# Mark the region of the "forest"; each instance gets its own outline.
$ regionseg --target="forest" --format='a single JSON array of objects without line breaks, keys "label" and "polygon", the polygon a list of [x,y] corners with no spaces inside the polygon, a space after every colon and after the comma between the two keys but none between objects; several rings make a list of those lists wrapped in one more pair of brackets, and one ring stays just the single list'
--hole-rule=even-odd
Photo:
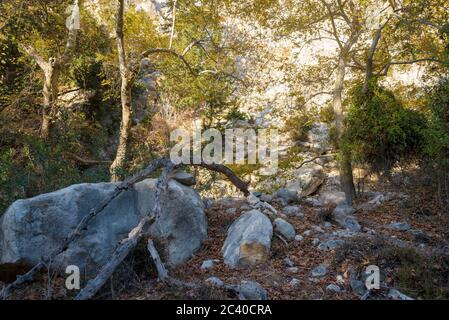
[{"label": "forest", "polygon": [[433,300],[449,299],[449,0],[0,0],[0,300]]}]

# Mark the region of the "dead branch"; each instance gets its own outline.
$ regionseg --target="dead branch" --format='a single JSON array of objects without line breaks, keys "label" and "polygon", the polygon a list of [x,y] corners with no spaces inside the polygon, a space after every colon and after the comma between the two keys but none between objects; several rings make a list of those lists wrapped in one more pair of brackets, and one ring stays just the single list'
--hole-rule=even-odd
[{"label": "dead branch", "polygon": [[197,166],[202,167],[206,169],[224,174],[245,196],[248,196],[250,193],[248,189],[249,183],[242,180],[237,176],[235,174],[231,169],[223,165],[219,164],[207,164],[203,162],[199,163],[201,164],[190,164],[193,166]]},{"label": "dead branch", "polygon": [[77,155],[70,152],[66,152],[66,155],[70,157],[83,165],[94,165],[107,164],[111,164],[111,161],[94,160],[82,158]]},{"label": "dead branch", "polygon": [[162,193],[165,192],[167,187],[169,174],[173,169],[175,167],[171,161],[166,163],[163,171],[156,184],[155,197],[155,202],[153,208],[146,216],[142,218],[138,225],[130,232],[127,238],[123,240],[110,259],[103,267],[95,279],[91,280],[87,283],[86,287],[82,289],[76,297],[75,300],[84,300],[91,299],[101,288],[110,277],[123,260],[127,257],[130,252],[137,244],[143,235],[145,230],[161,215],[161,209],[160,198]]},{"label": "dead branch", "polygon": [[163,281],[168,277],[168,273],[160,258],[160,257],[156,249],[152,240],[153,239],[148,239],[148,241],[147,248],[156,266],[158,272],[159,278],[159,280]]}]

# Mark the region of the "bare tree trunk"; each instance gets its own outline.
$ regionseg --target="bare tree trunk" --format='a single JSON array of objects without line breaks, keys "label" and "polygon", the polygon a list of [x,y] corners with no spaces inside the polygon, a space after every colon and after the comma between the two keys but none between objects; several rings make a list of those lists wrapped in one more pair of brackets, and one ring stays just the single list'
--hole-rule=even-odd
[{"label": "bare tree trunk", "polygon": [[49,137],[52,121],[52,117],[55,112],[55,108],[57,103],[59,86],[59,67],[56,62],[57,59],[51,58],[49,62],[45,67],[44,70],[43,103],[42,119],[41,132],[41,137],[45,139]]},{"label": "bare tree trunk", "polygon": [[117,13],[116,38],[121,78],[121,96],[122,118],[121,122],[118,146],[115,158],[110,168],[111,181],[120,181],[120,171],[124,166],[126,158],[128,143],[131,127],[131,120],[132,111],[131,100],[131,74],[126,64],[126,56],[124,42],[123,26],[124,8],[124,0],[118,0]]},{"label": "bare tree trunk", "polygon": [[[333,100],[333,108],[335,116],[335,122],[338,138],[339,140],[343,132],[343,119],[344,119],[342,103],[342,94],[344,86],[344,81],[346,73],[346,63],[344,53],[341,53],[339,59],[336,77]],[[345,194],[347,203],[351,204],[356,194],[350,155],[343,151],[341,152],[340,167],[339,169],[340,173],[340,181],[341,187]]]}]

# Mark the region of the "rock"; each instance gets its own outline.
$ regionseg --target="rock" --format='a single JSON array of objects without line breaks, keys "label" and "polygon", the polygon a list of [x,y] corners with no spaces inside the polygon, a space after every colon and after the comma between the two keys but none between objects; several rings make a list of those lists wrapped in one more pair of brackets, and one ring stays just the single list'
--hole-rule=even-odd
[{"label": "rock", "polygon": [[[0,263],[23,263],[31,265],[37,263],[42,256],[46,256],[62,243],[65,237],[72,232],[81,220],[94,207],[116,190],[117,183],[74,184],[61,190],[31,198],[14,202],[0,219]],[[106,207],[104,211],[94,218],[78,240],[74,241],[65,252],[52,261],[52,267],[65,270],[68,265],[77,265],[85,275],[96,274],[114,251],[117,245],[138,223],[141,217],[149,213],[154,204],[155,179],[149,179],[138,183],[118,196]],[[202,201],[196,191],[173,180],[169,180],[167,192],[161,196],[162,213],[147,233],[155,240],[164,244],[163,253],[166,258],[165,262],[172,266],[179,265],[191,258],[198,249],[207,236],[207,222]]]},{"label": "rock", "polygon": [[299,214],[300,212],[299,207],[295,206],[287,206],[282,209],[283,213],[288,216],[295,216]]},{"label": "rock", "polygon": [[421,230],[417,229],[411,229],[407,232],[414,236],[414,240],[422,244],[431,242],[431,237],[429,236]]},{"label": "rock", "polygon": [[345,244],[345,241],[343,240],[338,240],[332,239],[322,243],[318,246],[319,251],[320,250],[325,250],[323,251],[333,250]]},{"label": "rock", "polygon": [[325,179],[325,175],[323,171],[322,170],[317,172],[316,172],[312,178],[302,187],[301,196],[302,197],[306,197],[311,195],[315,193],[322,184],[324,183]]},{"label": "rock", "polygon": [[300,287],[301,281],[295,278],[293,278],[289,283],[289,285],[295,289],[298,289]]},{"label": "rock", "polygon": [[294,240],[296,233],[294,227],[289,223],[283,219],[282,218],[278,218],[274,220],[274,227],[275,231],[285,238],[287,240]]},{"label": "rock", "polygon": [[256,197],[260,198],[262,195],[262,193],[258,191],[253,191],[250,193]]},{"label": "rock", "polygon": [[187,186],[193,186],[196,184],[196,180],[195,176],[191,174],[184,171],[179,171],[174,174],[173,179],[177,181],[181,184]]},{"label": "rock", "polygon": [[312,123],[311,128],[308,132],[308,139],[309,145],[311,149],[317,152],[322,152],[326,151],[329,147],[329,129],[326,124],[322,122]]},{"label": "rock", "polygon": [[203,261],[202,266],[201,264],[201,269],[208,269],[212,268],[215,264],[219,262],[219,260],[215,259],[211,260],[207,260]]},{"label": "rock", "polygon": [[239,291],[241,295],[243,295],[244,298],[248,300],[266,300],[268,299],[268,295],[267,293],[259,283],[251,281],[242,281],[239,287]]},{"label": "rock", "polygon": [[288,267],[293,267],[294,265],[293,261],[289,258],[288,257],[283,260],[285,265]]},{"label": "rock", "polygon": [[360,209],[366,211],[371,210],[378,206],[379,206],[385,202],[386,201],[386,197],[382,194],[376,194],[372,199],[365,203],[360,205],[359,208]]},{"label": "rock", "polygon": [[299,269],[298,267],[290,267],[286,269],[287,272],[292,273],[296,273],[300,270]]},{"label": "rock", "polygon": [[307,197],[302,200],[304,204],[310,205],[316,207],[320,207],[322,206],[322,202],[318,199],[313,197]]},{"label": "rock", "polygon": [[334,292],[338,293],[341,292],[341,289],[338,285],[334,284],[329,284],[326,288],[327,291]]},{"label": "rock", "polygon": [[286,204],[293,203],[299,201],[299,198],[297,193],[284,188],[280,188],[276,193],[276,197],[277,197],[283,200]]},{"label": "rock", "polygon": [[312,245],[316,246],[317,245],[320,243],[320,239],[316,238],[315,237],[312,241]]},{"label": "rock", "polygon": [[352,291],[361,296],[363,296],[366,290],[365,284],[361,281],[359,280],[354,279],[350,280],[350,287]]},{"label": "rock", "polygon": [[327,273],[327,267],[322,265],[321,265],[314,268],[311,273],[312,277],[318,278],[319,277],[324,277]]},{"label": "rock", "polygon": [[205,282],[214,286],[218,287],[222,287],[224,286],[224,282],[218,278],[216,277],[210,277],[206,279]]},{"label": "rock", "polygon": [[399,231],[407,231],[411,229],[411,226],[406,222],[398,222],[394,221],[387,225],[387,229],[388,228]]},{"label": "rock", "polygon": [[204,197],[203,202],[205,209],[208,209],[212,207],[213,203],[213,199],[211,198],[205,198]]},{"label": "rock", "polygon": [[296,240],[294,241],[302,241],[303,240],[303,236],[299,235],[296,235],[294,239]]},{"label": "rock", "polygon": [[326,191],[328,192],[323,192],[320,196],[320,202],[324,205],[339,205],[346,204],[346,197],[344,192],[334,191]]},{"label": "rock", "polygon": [[312,232],[311,230],[307,230],[303,232],[303,235],[306,236],[310,236]]},{"label": "rock", "polygon": [[324,225],[325,228],[328,229],[332,228],[332,224],[329,222],[325,222]]},{"label": "rock", "polygon": [[264,202],[271,203],[273,199],[274,198],[270,195],[266,194],[262,194],[262,197],[261,195],[260,200]]},{"label": "rock", "polygon": [[233,215],[237,214],[236,213],[236,210],[238,209],[235,208],[229,208],[225,210],[226,214]]},{"label": "rock", "polygon": [[319,226],[315,226],[313,227],[316,232],[321,233],[325,233],[325,231]]},{"label": "rock", "polygon": [[222,251],[225,263],[231,267],[249,266],[254,265],[267,260],[271,246],[271,240],[273,232],[273,228],[270,220],[264,214],[257,210],[251,210],[238,218],[230,227],[227,234],[227,237],[223,246]]},{"label": "rock", "polygon": [[361,230],[361,226],[359,224],[357,220],[352,214],[355,210],[351,207],[347,205],[339,205],[334,209],[333,214],[335,221],[342,227],[354,232],[358,232]]},{"label": "rock", "polygon": [[351,231],[347,229],[343,229],[345,230],[339,230],[332,232],[332,234],[334,237],[345,238],[350,238],[355,236],[358,235],[358,232]]},{"label": "rock", "polygon": [[414,300],[414,299],[402,293],[398,290],[393,288],[391,288],[388,293],[388,297],[393,299],[400,300]]}]

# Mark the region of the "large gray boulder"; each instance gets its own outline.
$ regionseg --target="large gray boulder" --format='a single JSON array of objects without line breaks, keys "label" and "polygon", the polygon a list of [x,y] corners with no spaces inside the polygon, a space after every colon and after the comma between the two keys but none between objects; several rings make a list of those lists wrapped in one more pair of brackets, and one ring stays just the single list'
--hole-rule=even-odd
[{"label": "large gray boulder", "polygon": [[230,227],[222,250],[225,263],[231,267],[241,267],[253,265],[266,261],[268,258],[271,246],[271,240],[273,233],[273,228],[270,219],[258,210],[252,210],[240,216]]},{"label": "large gray boulder", "polygon": [[[35,264],[41,257],[49,254],[62,243],[65,237],[74,230],[83,217],[87,215],[91,209],[115,191],[116,183],[98,183],[96,184],[77,184],[54,192],[23,200],[18,200],[11,205],[0,219],[0,264],[11,263]],[[138,223],[143,216],[149,213],[153,206],[156,180],[148,179],[136,184],[133,188],[125,191],[110,203],[105,210],[93,219],[79,239],[72,243],[67,250],[51,263],[55,269],[64,269],[69,265],[76,265],[86,274],[96,273],[101,266],[106,262],[118,244]],[[200,246],[207,235],[207,222],[204,212],[204,207],[200,197],[194,190],[171,180],[166,193],[161,196],[162,204],[162,214],[147,232],[150,235],[164,245],[163,251],[166,262],[170,265],[178,265],[188,260]]]}]

